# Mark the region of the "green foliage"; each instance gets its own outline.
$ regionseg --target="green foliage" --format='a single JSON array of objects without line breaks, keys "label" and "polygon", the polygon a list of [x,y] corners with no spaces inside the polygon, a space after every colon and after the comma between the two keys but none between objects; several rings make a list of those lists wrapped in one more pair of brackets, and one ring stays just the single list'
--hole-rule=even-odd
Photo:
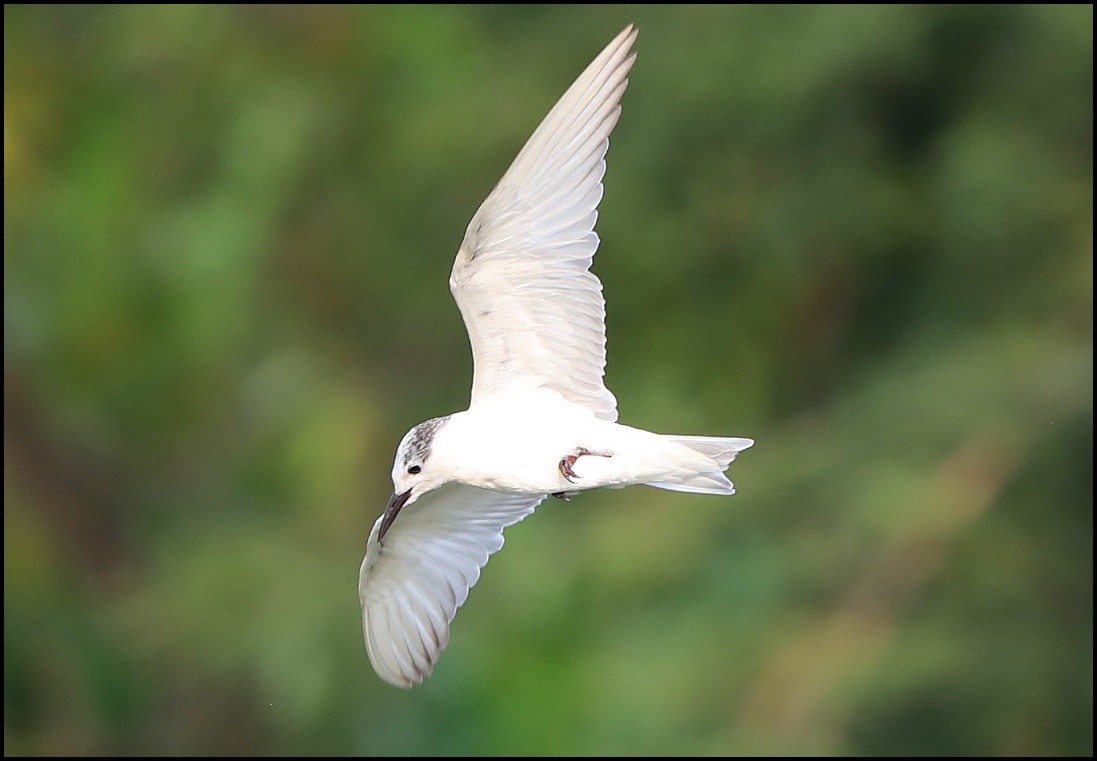
[{"label": "green foliage", "polygon": [[[718,7],[505,7],[5,6],[5,25],[5,753],[16,754],[1091,754],[1093,750],[1092,509],[1092,8],[1088,6]],[[666,432],[753,436],[759,442],[731,468],[740,493],[728,501],[637,488],[549,504],[513,530],[454,624],[452,643],[430,681],[404,693],[374,677],[362,646],[355,581],[366,534],[385,502],[393,448],[411,424],[464,407],[471,377],[470,351],[445,281],[465,224],[541,117],[596,52],[631,21],[639,25],[638,60],[609,157],[595,270],[606,284],[610,340],[608,378],[626,422]]]}]

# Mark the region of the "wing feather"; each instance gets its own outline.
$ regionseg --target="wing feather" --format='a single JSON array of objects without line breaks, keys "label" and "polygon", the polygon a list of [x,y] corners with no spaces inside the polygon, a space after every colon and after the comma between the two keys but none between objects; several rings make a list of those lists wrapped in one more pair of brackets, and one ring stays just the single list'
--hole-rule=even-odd
[{"label": "wing feather", "polygon": [[500,493],[460,484],[450,484],[428,493],[403,509],[380,543],[377,539],[380,518],[372,529],[360,574],[359,589],[367,651],[377,673],[390,684],[407,688],[422,681],[432,670],[436,660],[449,642],[449,626],[491,555],[503,546],[503,529],[529,516],[544,497]]},{"label": "wing feather", "polygon": [[466,325],[475,360],[471,405],[502,390],[517,387],[549,387],[571,401],[588,406],[602,419],[617,420],[616,399],[604,385],[605,353],[605,307],[600,280],[588,270],[600,241],[594,229],[602,193],[609,137],[620,115],[620,103],[635,56],[630,51],[637,34],[631,25],[621,32],[575,81],[534,132],[470,223],[453,267],[450,286]]}]

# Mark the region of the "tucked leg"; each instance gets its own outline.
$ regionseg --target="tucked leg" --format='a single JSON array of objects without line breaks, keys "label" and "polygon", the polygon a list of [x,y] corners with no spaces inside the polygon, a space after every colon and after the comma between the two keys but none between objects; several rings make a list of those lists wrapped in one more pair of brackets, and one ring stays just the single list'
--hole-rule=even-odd
[{"label": "tucked leg", "polygon": [[562,475],[570,482],[574,482],[579,476],[574,472],[573,467],[578,459],[583,456],[613,457],[611,452],[595,452],[582,447],[577,447],[573,452],[562,459],[559,464],[559,469]]}]

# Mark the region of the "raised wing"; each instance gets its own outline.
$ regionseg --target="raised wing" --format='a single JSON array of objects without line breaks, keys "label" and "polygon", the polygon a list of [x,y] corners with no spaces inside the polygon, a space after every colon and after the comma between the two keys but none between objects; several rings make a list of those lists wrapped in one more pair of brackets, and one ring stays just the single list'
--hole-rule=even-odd
[{"label": "raised wing", "polygon": [[556,390],[567,399],[590,407],[600,419],[617,420],[616,399],[603,383],[605,363],[605,309],[600,280],[588,270],[600,239],[593,230],[601,197],[608,138],[620,115],[620,100],[636,55],[629,52],[637,34],[631,25],[621,32],[579,77],[541,123],[471,221],[453,267],[450,286],[468,331],[475,359],[471,405],[503,388],[545,386]]},{"label": "raised wing", "polygon": [[360,574],[359,589],[365,639],[369,658],[379,676],[394,686],[411,687],[430,675],[436,661],[449,640],[449,625],[491,555],[503,546],[503,529],[531,514],[544,497],[505,494],[454,483],[428,493],[402,510],[380,543],[377,539],[380,518],[371,530]]}]

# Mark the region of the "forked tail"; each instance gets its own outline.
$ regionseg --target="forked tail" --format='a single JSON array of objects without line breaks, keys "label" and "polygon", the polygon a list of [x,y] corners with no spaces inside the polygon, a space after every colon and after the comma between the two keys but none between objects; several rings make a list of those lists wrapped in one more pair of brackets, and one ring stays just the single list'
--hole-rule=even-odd
[{"label": "forked tail", "polygon": [[735,493],[734,484],[723,474],[737,454],[753,445],[754,440],[746,438],[728,438],[693,436],[664,435],[660,438],[679,446],[670,448],[678,451],[675,464],[680,468],[681,475],[675,474],[672,479],[646,484],[655,487],[669,490],[695,493],[729,495]]}]

